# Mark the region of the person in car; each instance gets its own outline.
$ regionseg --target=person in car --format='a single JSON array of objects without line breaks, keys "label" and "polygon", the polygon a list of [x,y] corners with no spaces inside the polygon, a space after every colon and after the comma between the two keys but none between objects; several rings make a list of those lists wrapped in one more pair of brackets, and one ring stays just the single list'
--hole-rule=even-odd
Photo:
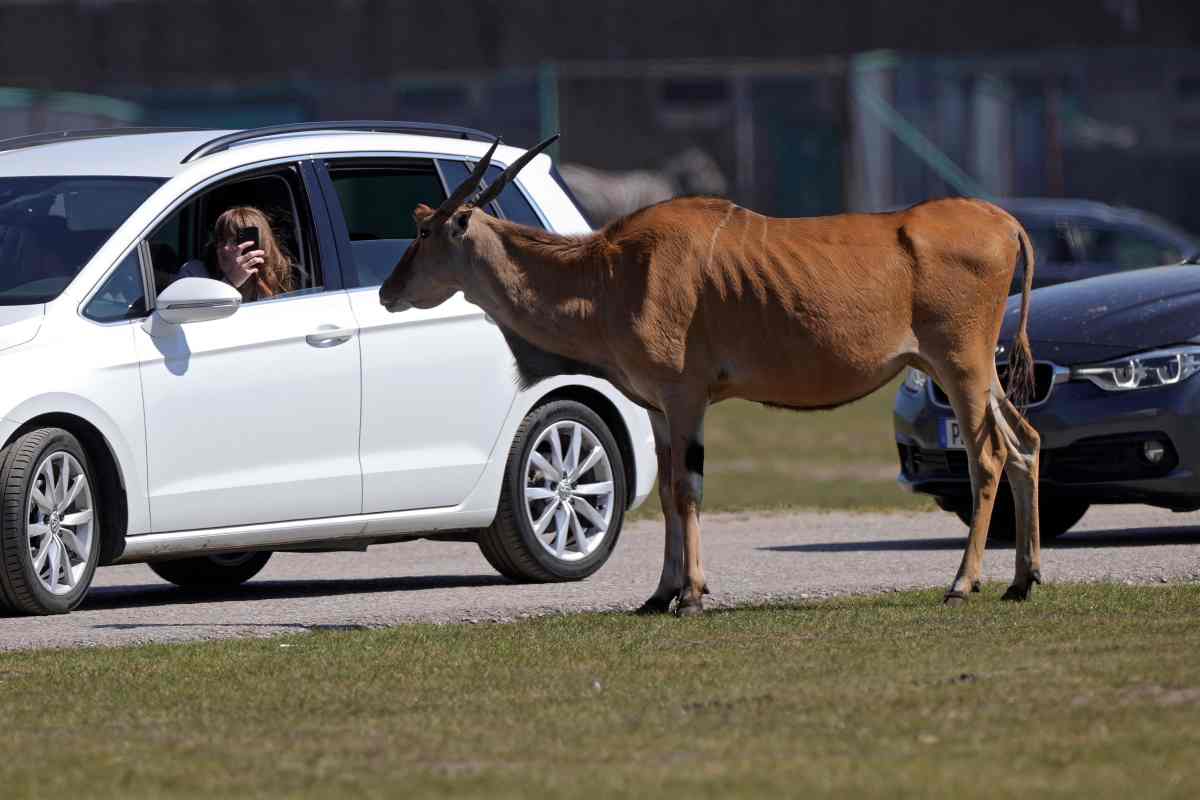
[{"label": "person in car", "polygon": [[[245,302],[265,299],[289,292],[295,289],[294,267],[290,258],[280,244],[266,215],[258,209],[250,206],[238,206],[223,212],[214,223],[212,235],[202,258],[188,261],[180,268],[177,278],[202,277],[225,281],[237,289]],[[237,240],[238,231],[247,227],[258,228],[260,240],[257,249],[250,249],[254,242]]]}]

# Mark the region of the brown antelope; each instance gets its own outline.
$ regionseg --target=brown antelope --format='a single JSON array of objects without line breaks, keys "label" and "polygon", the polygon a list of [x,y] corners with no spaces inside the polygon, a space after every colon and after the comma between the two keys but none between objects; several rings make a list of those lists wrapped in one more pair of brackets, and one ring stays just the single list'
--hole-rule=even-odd
[{"label": "brown antelope", "polygon": [[640,610],[652,612],[700,613],[707,588],[701,560],[699,515],[703,476],[703,421],[708,405],[733,397],[794,410],[829,409],[869,395],[910,365],[931,374],[945,390],[965,435],[975,513],[960,568],[945,597],[956,605],[978,588],[988,526],[1002,470],[1007,472],[1016,504],[1016,569],[1005,599],[1026,599],[1041,576],[1037,498],[1039,436],[1006,395],[996,370],[995,350],[1010,284],[1021,255],[1025,266],[1019,332],[1011,352],[1009,380],[1015,395],[1031,386],[1033,365],[1026,329],[1034,256],[1028,235],[1013,217],[988,202],[946,198],[890,213],[787,219],[766,217],[719,198],[680,198],[644,208],[585,236],[562,236],[501,220],[481,210],[553,137],[520,158],[471,202],[496,146],[437,210],[421,204],[413,212],[419,235],[380,290],[380,302],[392,312],[437,306],[460,290],[497,322],[513,350],[523,381],[531,382],[558,371],[601,375],[649,411],[655,434],[661,499],[666,525],[664,568],[657,589]]}]

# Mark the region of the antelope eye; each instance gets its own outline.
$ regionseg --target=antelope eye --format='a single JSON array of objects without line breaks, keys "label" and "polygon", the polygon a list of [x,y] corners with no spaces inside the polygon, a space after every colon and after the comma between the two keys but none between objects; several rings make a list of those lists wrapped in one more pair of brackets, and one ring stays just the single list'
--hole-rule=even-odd
[{"label": "antelope eye", "polygon": [[428,238],[429,234],[429,229],[420,229],[418,233],[419,238]]}]

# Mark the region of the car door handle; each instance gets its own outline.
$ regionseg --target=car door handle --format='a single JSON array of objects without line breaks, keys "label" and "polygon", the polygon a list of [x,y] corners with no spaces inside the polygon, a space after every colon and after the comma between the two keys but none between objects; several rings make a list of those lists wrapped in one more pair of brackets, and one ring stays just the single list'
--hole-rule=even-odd
[{"label": "car door handle", "polygon": [[329,325],[321,325],[316,332],[306,336],[306,342],[311,346],[317,348],[328,348],[337,346],[349,341],[353,336],[356,330]]}]

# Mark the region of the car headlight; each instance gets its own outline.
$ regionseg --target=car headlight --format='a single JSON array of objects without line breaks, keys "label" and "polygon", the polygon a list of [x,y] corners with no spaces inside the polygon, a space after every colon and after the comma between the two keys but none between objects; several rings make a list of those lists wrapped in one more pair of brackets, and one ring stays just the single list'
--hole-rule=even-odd
[{"label": "car headlight", "polygon": [[928,376],[923,372],[913,368],[909,368],[906,373],[903,384],[906,389],[915,393],[923,391],[928,381]]},{"label": "car headlight", "polygon": [[1180,346],[1135,355],[1092,366],[1076,367],[1071,370],[1071,379],[1087,379],[1104,390],[1116,392],[1178,384],[1200,371],[1200,346]]}]

